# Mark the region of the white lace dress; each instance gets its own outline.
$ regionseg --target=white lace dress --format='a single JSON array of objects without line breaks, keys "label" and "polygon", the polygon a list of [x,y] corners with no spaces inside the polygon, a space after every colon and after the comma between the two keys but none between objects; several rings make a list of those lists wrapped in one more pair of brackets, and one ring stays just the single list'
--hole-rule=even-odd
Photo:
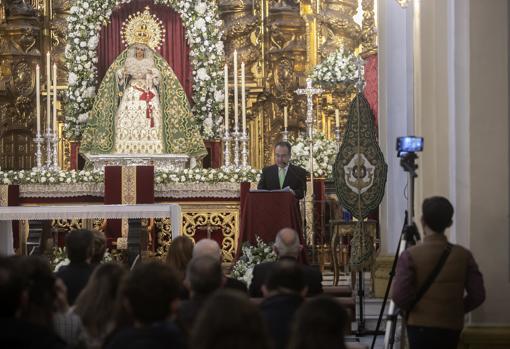
[{"label": "white lace dress", "polygon": [[[152,58],[148,58],[138,59],[134,57],[130,57],[126,59],[124,67],[117,71],[117,83],[122,86],[125,86],[115,119],[115,142],[114,153],[121,154],[160,154],[164,152],[162,129],[162,121],[159,94],[156,87],[159,83],[160,73],[154,66]],[[131,77],[127,83],[129,75]]]}]

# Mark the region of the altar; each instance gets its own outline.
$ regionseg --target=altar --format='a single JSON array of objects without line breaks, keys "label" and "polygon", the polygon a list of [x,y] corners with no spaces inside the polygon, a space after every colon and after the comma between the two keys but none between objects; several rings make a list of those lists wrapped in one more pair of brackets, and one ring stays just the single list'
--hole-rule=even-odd
[{"label": "altar", "polygon": [[[178,231],[196,241],[205,237],[219,241],[225,262],[233,261],[244,239],[241,213],[249,188],[258,182],[261,168],[274,162],[273,147],[279,140],[289,141],[293,148],[291,162],[310,171],[311,187],[333,174],[333,165],[347,121],[348,107],[354,81],[361,78],[357,54],[360,43],[359,26],[348,16],[342,19],[351,30],[341,33],[329,32],[334,36],[325,41],[320,56],[306,42],[319,42],[313,19],[315,9],[280,1],[263,12],[256,3],[245,2],[242,8],[228,2],[202,1],[130,0],[115,2],[93,1],[62,3],[41,2],[42,13],[27,10],[31,5],[9,4],[9,11],[0,13],[9,24],[0,28],[14,45],[2,52],[13,68],[4,74],[14,84],[0,96],[5,106],[5,129],[0,130],[0,207],[72,205],[87,206],[179,204],[181,211]],[[51,220],[51,230],[56,244],[61,247],[66,231],[81,227],[104,230],[111,249],[125,248],[122,243],[128,228],[121,219],[67,217]],[[152,223],[148,248],[153,255],[163,256],[176,228],[161,216]],[[21,253],[26,252],[26,225],[22,220],[12,222],[14,248]],[[311,190],[306,199],[308,210],[304,230],[312,233],[315,209],[312,200],[324,197],[324,191]],[[377,86],[376,58],[372,55],[365,65],[371,69],[367,89]],[[263,40],[250,44],[253,28],[261,27]],[[338,12],[327,9],[340,5],[324,3],[326,17]],[[305,235],[306,244],[315,244],[317,239]],[[19,25],[28,29],[24,34],[14,31]],[[247,24],[239,30],[239,19]],[[49,33],[40,39],[35,33]],[[364,41],[367,50],[373,44]],[[366,18],[372,17],[369,7]]]},{"label": "altar", "polygon": [[171,169],[182,169],[195,166],[189,166],[194,164],[190,164],[190,159],[188,155],[182,154],[84,154],[84,156],[92,165],[93,169],[98,170],[104,170],[105,166],[126,166],[147,165],[151,165],[160,170]]}]

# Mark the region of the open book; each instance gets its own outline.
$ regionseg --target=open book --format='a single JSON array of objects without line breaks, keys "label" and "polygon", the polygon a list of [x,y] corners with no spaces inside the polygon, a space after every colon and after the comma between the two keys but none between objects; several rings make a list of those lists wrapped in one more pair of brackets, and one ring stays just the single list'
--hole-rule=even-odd
[{"label": "open book", "polygon": [[259,189],[250,189],[250,192],[293,192],[291,188],[288,186],[282,189],[271,190]]}]

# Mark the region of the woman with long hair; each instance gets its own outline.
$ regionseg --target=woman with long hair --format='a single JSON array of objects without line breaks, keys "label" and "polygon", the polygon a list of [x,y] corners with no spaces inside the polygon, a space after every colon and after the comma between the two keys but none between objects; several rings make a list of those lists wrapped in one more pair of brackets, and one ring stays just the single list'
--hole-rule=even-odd
[{"label": "woman with long hair", "polygon": [[192,334],[189,347],[195,349],[269,349],[270,345],[268,334],[260,313],[257,307],[249,300],[245,294],[235,290],[221,289],[211,296],[200,313],[192,329]]},{"label": "woman with long hair", "polygon": [[117,311],[117,296],[121,285],[127,273],[126,269],[121,265],[113,263],[106,263],[98,266],[91,276],[86,286],[77,299],[75,306],[74,311],[81,319],[85,331],[85,341],[89,349],[96,348],[101,348],[104,339],[113,329],[115,325],[115,315]]},{"label": "woman with long hair", "polygon": [[179,236],[173,239],[168,249],[166,257],[166,262],[175,269],[178,274],[179,281],[182,283],[185,277],[186,269],[189,262],[192,258],[193,249],[194,245],[192,240],[185,236]]},{"label": "woman with long hair", "polygon": [[346,349],[344,337],[349,320],[347,313],[340,303],[329,297],[323,296],[311,299],[300,307],[295,316],[293,327],[290,338],[289,349]]}]

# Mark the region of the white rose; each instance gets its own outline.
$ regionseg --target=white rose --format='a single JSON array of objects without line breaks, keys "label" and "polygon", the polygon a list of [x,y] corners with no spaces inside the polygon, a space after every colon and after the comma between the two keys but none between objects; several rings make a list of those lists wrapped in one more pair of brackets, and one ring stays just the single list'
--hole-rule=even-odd
[{"label": "white rose", "polygon": [[199,68],[197,71],[197,78],[200,80],[209,80],[209,77],[205,68]]},{"label": "white rose", "polygon": [[97,35],[91,37],[90,38],[87,45],[90,50],[95,50],[99,42],[99,39]]},{"label": "white rose", "polygon": [[195,28],[196,28],[203,31],[204,29],[205,31],[206,24],[205,20],[203,18],[199,18],[195,23]]},{"label": "white rose", "polygon": [[195,7],[196,12],[201,15],[203,15],[207,10],[207,4],[204,2],[199,2]]},{"label": "white rose", "polygon": [[86,123],[88,119],[89,116],[87,111],[86,113],[80,114],[77,119],[77,122],[80,123]]},{"label": "white rose", "polygon": [[224,91],[222,90],[216,90],[214,93],[214,98],[216,102],[223,102],[224,100]]}]

